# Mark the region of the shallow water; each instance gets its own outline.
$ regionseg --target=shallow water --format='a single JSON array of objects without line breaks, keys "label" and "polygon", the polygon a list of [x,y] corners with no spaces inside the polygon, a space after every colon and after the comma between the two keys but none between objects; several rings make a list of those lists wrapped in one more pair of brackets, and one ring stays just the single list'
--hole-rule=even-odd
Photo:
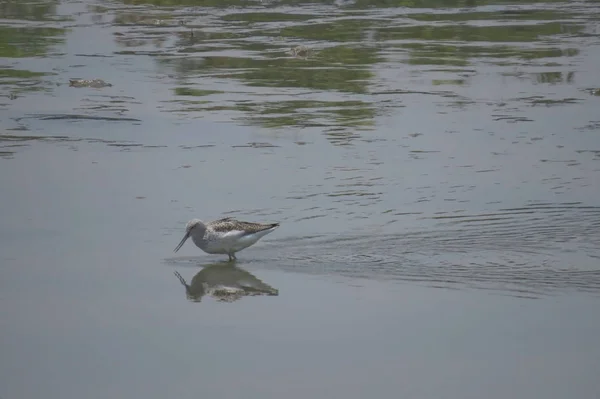
[{"label": "shallow water", "polygon": [[[597,75],[600,52],[598,2],[421,1],[417,2],[281,2],[105,1],[64,1],[0,3],[0,398],[210,397],[345,397],[386,396],[470,398],[537,398],[592,397],[600,390],[597,307],[600,290],[600,82]],[[173,255],[186,221],[194,217],[209,219],[227,215],[254,221],[280,221],[282,227],[239,255],[236,268],[227,267],[220,256],[206,255],[189,243]],[[70,86],[69,79],[101,79],[111,85],[99,88]]]}]

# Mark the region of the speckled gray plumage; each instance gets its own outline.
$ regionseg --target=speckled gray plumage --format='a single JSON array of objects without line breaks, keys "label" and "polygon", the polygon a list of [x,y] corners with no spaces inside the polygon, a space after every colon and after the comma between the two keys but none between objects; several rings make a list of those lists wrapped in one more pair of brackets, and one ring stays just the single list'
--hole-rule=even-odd
[{"label": "speckled gray plumage", "polygon": [[279,223],[265,224],[248,222],[242,221],[229,217],[213,221],[206,224],[207,230],[211,230],[220,233],[232,231],[242,231],[248,234],[250,234],[269,229],[279,226]]}]

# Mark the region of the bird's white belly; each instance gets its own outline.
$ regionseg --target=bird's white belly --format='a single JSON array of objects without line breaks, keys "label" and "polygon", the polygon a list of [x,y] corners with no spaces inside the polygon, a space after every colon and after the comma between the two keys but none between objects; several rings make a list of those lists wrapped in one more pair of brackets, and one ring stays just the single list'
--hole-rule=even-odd
[{"label": "bird's white belly", "polygon": [[252,244],[256,243],[261,236],[254,234],[250,234],[241,237],[229,236],[224,236],[217,239],[207,240],[202,249],[206,252],[212,254],[225,254],[237,252],[252,245]]}]

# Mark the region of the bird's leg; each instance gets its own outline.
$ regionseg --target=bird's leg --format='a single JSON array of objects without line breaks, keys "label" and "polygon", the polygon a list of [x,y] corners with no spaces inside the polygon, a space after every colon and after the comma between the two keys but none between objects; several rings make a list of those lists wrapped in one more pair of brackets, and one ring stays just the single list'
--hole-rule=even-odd
[{"label": "bird's leg", "polygon": [[231,257],[233,260],[237,260],[237,256],[236,258],[235,253],[233,253],[232,252]]},{"label": "bird's leg", "polygon": [[233,257],[232,259],[232,254],[230,253],[228,253],[229,261],[232,261]]}]

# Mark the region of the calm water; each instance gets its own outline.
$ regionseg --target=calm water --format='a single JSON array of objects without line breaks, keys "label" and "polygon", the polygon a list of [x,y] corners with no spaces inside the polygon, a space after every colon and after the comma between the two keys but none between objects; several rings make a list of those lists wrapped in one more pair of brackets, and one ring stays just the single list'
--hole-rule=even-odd
[{"label": "calm water", "polygon": [[[149,0],[101,1],[0,1],[0,398],[341,398],[390,397],[427,398],[589,398],[598,396],[600,258],[600,2],[468,1],[325,2]],[[173,255],[187,219],[211,219],[227,215],[254,221],[280,221],[282,226],[255,246],[240,253],[235,267],[222,263],[223,257],[206,255],[189,243]],[[70,79],[101,79],[111,86],[95,88],[68,84]]]}]

